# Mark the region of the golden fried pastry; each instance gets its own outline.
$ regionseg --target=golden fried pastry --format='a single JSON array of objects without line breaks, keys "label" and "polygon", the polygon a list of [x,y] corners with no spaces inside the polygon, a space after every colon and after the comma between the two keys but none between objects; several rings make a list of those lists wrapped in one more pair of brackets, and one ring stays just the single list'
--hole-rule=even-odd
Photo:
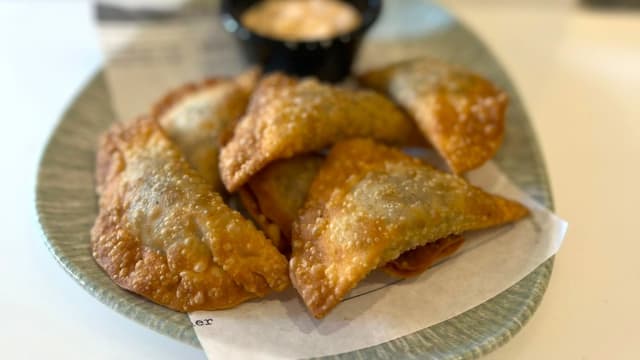
[{"label": "golden fried pastry", "polygon": [[452,171],[459,174],[482,165],[495,154],[502,142],[504,131],[504,118],[508,100],[507,95],[487,80],[466,70],[429,58],[421,58],[396,64],[377,70],[367,72],[359,77],[360,82],[364,85],[387,93],[413,116],[422,132],[446,161]]},{"label": "golden fried pastry", "polygon": [[235,191],[268,164],[276,160],[322,149],[342,139],[357,137],[370,137],[384,142],[401,143],[408,141],[415,126],[393,103],[377,93],[366,90],[353,90],[324,84],[310,78],[300,80],[279,74],[265,76],[258,85],[245,115],[236,128],[233,137],[221,151],[220,160],[221,179],[229,191]]},{"label": "golden fried pastry", "polygon": [[387,273],[394,276],[402,278],[407,278],[414,277],[421,274],[428,268],[443,259],[450,256],[458,250],[464,242],[464,238],[460,235],[452,235],[426,244],[405,252],[397,258],[384,265],[382,269]]},{"label": "golden fried pastry", "polygon": [[237,121],[245,112],[250,94],[259,74],[258,70],[251,70],[234,79],[214,78],[195,84],[187,84],[171,92],[155,105],[152,110],[152,117],[156,119],[171,138],[179,147],[190,163],[206,180],[212,184],[214,192],[223,190],[223,186],[218,173],[218,160],[219,150],[222,146],[231,136]]},{"label": "golden fried pastry", "polygon": [[325,316],[348,292],[372,270],[397,258],[406,251],[451,235],[498,225],[517,220],[527,215],[529,211],[520,204],[485,192],[469,184],[458,176],[441,172],[399,150],[378,144],[368,139],[353,139],[336,144],[321,167],[310,188],[305,204],[292,228],[292,256],[290,262],[290,278],[312,314],[318,318]]},{"label": "golden fried pastry", "polygon": [[291,226],[304,202],[309,188],[323,160],[321,155],[302,155],[289,159],[276,161],[265,168],[249,180],[244,186],[239,189],[239,196],[244,206],[258,225],[267,235],[278,249],[284,254],[288,254],[290,250]]},{"label": "golden fried pastry", "polygon": [[271,290],[281,291],[288,286],[287,261],[252,223],[224,204],[220,196],[211,190],[210,184],[193,169],[155,121],[144,118],[128,124],[117,124],[103,137],[98,151],[97,176],[99,198],[99,213],[91,233],[92,253],[97,262],[118,285],[178,311],[208,310],[232,307],[250,298],[267,295]]},{"label": "golden fried pastry", "polygon": [[[281,252],[286,255],[290,254],[291,226],[303,204],[312,182],[323,161],[323,157],[319,155],[303,155],[289,159],[277,161],[269,165],[245,184],[239,191],[240,198],[244,206],[258,225],[267,235]],[[450,236],[403,253],[400,257],[383,266],[383,270],[392,275],[404,278],[416,276],[423,272],[434,263],[449,256],[457,250],[463,241],[462,236]]]}]

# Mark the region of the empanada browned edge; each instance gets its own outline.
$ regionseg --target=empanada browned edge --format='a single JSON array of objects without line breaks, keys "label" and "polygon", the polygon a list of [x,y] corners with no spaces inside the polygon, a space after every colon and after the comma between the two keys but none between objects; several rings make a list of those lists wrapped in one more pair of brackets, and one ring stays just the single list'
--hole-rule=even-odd
[{"label": "empanada browned edge", "polygon": [[99,214],[91,232],[92,256],[117,285],[177,311],[210,310],[228,308],[254,297],[264,296],[270,292],[283,290],[289,283],[286,260],[253,224],[225,205],[220,196],[210,190],[210,185],[191,168],[178,149],[167,137],[156,122],[145,117],[132,122],[115,124],[102,138],[98,150],[96,174],[99,198]]},{"label": "empanada browned edge", "polygon": [[516,202],[483,191],[455,175],[442,172],[396,149],[375,142],[369,139],[354,139],[338,143],[333,147],[310,187],[305,204],[293,226],[292,255],[290,262],[290,275],[293,283],[311,313],[318,318],[322,318],[371,271],[397,258],[404,252],[451,235],[461,234],[466,231],[496,226],[517,220],[529,214],[527,208]]},{"label": "empanada browned edge", "polygon": [[387,94],[406,110],[413,118],[424,135],[445,160],[452,171],[458,174],[474,169],[493,157],[502,143],[505,130],[505,114],[508,102],[508,95],[488,80],[463,68],[427,57],[408,60],[366,72],[359,76],[359,83]]},{"label": "empanada browned edge", "polygon": [[235,129],[233,136],[220,153],[220,174],[227,190],[234,193],[252,177],[272,162],[323,149],[343,139],[358,137],[370,137],[385,143],[403,144],[408,142],[413,136],[415,125],[398,107],[385,97],[371,90],[351,89],[323,83],[311,78],[298,79],[279,73],[273,73],[262,78],[253,95],[246,113]]}]

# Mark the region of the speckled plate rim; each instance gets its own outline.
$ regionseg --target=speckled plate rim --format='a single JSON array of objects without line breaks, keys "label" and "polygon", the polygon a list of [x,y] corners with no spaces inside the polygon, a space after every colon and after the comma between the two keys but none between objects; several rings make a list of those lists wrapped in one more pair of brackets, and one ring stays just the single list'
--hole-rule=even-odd
[{"label": "speckled plate rim", "polygon": [[[122,314],[160,333],[195,346],[200,346],[187,316],[161,307],[115,286],[93,261],[88,250],[89,230],[97,212],[93,183],[93,168],[97,135],[105,129],[114,118],[103,74],[100,70],[79,93],[52,134],[42,156],[37,177],[36,204],[39,219],[45,234],[45,244],[59,263],[79,284],[100,301]],[[466,312],[446,321],[386,343],[348,353],[330,356],[334,358],[420,358],[465,359],[476,358],[495,349],[513,337],[530,318],[540,303],[547,286],[553,266],[553,257],[510,288],[492,299]],[[502,73],[511,97],[510,120],[515,118],[508,128],[504,147],[495,159],[500,167],[521,187],[548,208],[554,209],[544,163],[522,104],[506,74]],[[514,149],[516,156],[512,156],[510,148]],[[493,57],[494,66],[500,67]]]}]

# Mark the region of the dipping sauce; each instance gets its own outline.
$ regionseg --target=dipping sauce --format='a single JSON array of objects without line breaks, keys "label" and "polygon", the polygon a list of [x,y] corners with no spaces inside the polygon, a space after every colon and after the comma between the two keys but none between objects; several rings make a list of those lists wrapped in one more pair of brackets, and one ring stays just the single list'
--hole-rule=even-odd
[{"label": "dipping sauce", "polygon": [[361,16],[356,8],[350,4],[337,0],[266,0],[257,3],[244,12],[241,17],[242,24],[249,29],[263,36],[291,41],[312,41],[332,38],[355,30],[362,22]]}]

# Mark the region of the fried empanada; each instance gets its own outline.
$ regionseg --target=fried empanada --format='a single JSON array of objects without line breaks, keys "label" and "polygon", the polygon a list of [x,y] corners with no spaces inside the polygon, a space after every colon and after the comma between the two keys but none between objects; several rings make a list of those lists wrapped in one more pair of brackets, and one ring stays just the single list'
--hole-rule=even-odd
[{"label": "fried empanada", "polygon": [[414,277],[421,274],[428,268],[443,259],[450,256],[458,250],[464,242],[464,238],[460,235],[452,235],[426,244],[405,252],[397,258],[384,265],[382,269],[387,273],[394,276],[402,278],[407,278]]},{"label": "fried empanada", "polygon": [[224,189],[219,176],[218,163],[219,150],[222,146],[231,136],[237,121],[244,113],[249,100],[250,94],[259,74],[259,70],[251,70],[234,79],[214,78],[195,84],[188,84],[172,91],[157,103],[152,110],[152,117],[156,119],[171,138],[178,146],[192,166],[211,184],[214,191],[220,191]]},{"label": "fried empanada", "polygon": [[501,145],[504,133],[504,118],[508,100],[507,95],[487,80],[464,69],[429,58],[421,58],[395,64],[384,68],[367,72],[358,77],[363,85],[385,92],[412,115],[422,132],[446,161],[452,171],[459,174],[477,167],[481,165],[493,156]]},{"label": "fried empanada", "polygon": [[[258,225],[267,235],[281,252],[286,255],[290,255],[291,226],[304,202],[312,182],[323,161],[323,157],[319,155],[303,155],[290,159],[280,160],[271,164],[249,180],[249,182],[239,189],[239,196],[245,208]],[[383,266],[383,270],[392,275],[404,278],[416,276],[423,272],[434,263],[454,253],[463,242],[462,236],[450,236],[403,253],[400,257]]]},{"label": "fried empanada", "polygon": [[291,159],[280,160],[270,164],[247,182],[244,186],[239,189],[239,195],[243,205],[258,225],[267,235],[281,252],[287,255],[290,251],[291,225],[297,216],[298,210],[302,207],[311,183],[322,163],[323,157],[319,155],[302,155]]},{"label": "fried empanada", "polygon": [[389,100],[373,91],[348,89],[321,83],[310,78],[300,80],[277,73],[264,77],[258,85],[245,115],[236,128],[233,137],[221,151],[220,160],[220,168],[222,180],[229,191],[235,191],[268,164],[276,160],[322,149],[342,139],[357,137],[370,137],[384,142],[395,143],[405,143],[410,139],[415,125],[404,113]]},{"label": "fried empanada", "polygon": [[292,256],[290,262],[290,277],[311,313],[318,318],[325,316],[350,290],[372,270],[395,259],[406,251],[439,239],[466,231],[494,226],[517,220],[527,215],[529,211],[518,203],[485,192],[471,185],[458,176],[441,172],[399,150],[376,143],[368,139],[354,139],[335,144],[313,182],[299,216],[292,229]]},{"label": "fried empanada", "polygon": [[281,291],[288,286],[287,261],[253,224],[225,205],[221,197],[211,190],[210,184],[193,169],[155,121],[144,118],[128,124],[117,124],[104,136],[98,149],[97,168],[97,188],[99,195],[99,213],[91,233],[92,253],[98,263],[117,285],[178,311],[209,310],[232,307],[250,298],[267,295],[271,290]]}]

